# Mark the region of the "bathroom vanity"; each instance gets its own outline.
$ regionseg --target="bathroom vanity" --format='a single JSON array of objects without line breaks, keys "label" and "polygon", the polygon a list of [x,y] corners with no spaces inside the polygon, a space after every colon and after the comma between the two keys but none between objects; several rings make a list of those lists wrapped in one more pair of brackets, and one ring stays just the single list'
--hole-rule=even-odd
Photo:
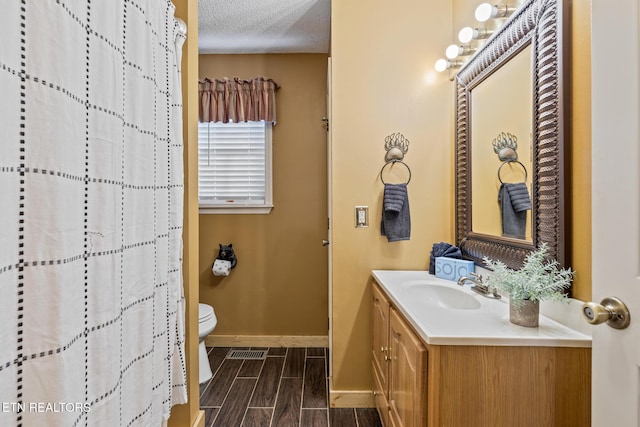
[{"label": "bathroom vanity", "polygon": [[474,427],[517,426],[590,426],[591,376],[591,338],[541,315],[539,328],[527,328],[514,325],[508,321],[508,301],[485,298],[452,282],[439,279],[423,271],[387,271],[377,270],[372,272],[372,365],[375,403],[384,426],[430,426]]}]

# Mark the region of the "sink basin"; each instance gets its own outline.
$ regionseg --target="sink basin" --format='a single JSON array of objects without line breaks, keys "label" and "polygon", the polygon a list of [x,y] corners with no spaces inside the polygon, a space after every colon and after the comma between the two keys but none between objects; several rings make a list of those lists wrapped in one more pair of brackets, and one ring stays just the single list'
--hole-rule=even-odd
[{"label": "sink basin", "polygon": [[475,297],[457,289],[438,285],[411,285],[406,288],[407,293],[410,297],[433,306],[450,309],[467,310],[477,309],[481,307],[480,303]]}]

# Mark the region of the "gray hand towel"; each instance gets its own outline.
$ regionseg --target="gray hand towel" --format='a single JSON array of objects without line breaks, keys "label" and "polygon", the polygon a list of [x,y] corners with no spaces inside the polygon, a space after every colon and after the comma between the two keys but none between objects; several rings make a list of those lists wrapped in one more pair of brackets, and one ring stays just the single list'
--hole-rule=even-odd
[{"label": "gray hand towel", "polygon": [[[498,199],[501,209],[501,213],[503,236],[507,237],[511,237],[519,239],[525,239],[526,231],[526,217],[527,209],[525,209],[518,211],[515,208],[510,194],[509,187],[514,186],[524,185],[524,183],[512,184],[507,183],[501,185]],[[517,200],[516,204],[520,210],[523,201],[522,200]],[[515,193],[519,194],[515,197],[519,198],[522,196],[517,192]]]},{"label": "gray hand towel", "polygon": [[385,184],[384,189],[381,228],[381,235],[385,235],[390,242],[405,240],[409,240],[411,228],[410,213],[407,186],[406,184]]},{"label": "gray hand towel", "polygon": [[514,183],[504,184],[506,188],[509,193],[510,200],[512,205],[515,212],[520,212],[532,209],[531,200],[528,191],[526,183],[522,182],[520,183]]}]

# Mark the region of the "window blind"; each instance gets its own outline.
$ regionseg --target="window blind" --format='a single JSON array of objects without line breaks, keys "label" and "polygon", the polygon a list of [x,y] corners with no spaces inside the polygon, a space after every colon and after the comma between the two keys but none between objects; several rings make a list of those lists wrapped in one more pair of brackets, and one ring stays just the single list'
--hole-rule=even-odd
[{"label": "window blind", "polygon": [[199,201],[201,206],[212,205],[220,206],[229,205],[265,205],[267,185],[266,178],[266,151],[267,131],[270,131],[270,124],[261,121],[257,122],[223,123],[219,122],[199,123],[198,146],[199,170]]}]

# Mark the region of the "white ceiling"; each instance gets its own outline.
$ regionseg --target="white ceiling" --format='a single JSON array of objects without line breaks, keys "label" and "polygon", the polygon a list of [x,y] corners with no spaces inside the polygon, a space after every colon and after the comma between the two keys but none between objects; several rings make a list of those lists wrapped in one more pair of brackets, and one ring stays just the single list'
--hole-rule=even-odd
[{"label": "white ceiling", "polygon": [[250,53],[328,53],[330,32],[330,0],[199,0],[199,53],[231,54]]}]

